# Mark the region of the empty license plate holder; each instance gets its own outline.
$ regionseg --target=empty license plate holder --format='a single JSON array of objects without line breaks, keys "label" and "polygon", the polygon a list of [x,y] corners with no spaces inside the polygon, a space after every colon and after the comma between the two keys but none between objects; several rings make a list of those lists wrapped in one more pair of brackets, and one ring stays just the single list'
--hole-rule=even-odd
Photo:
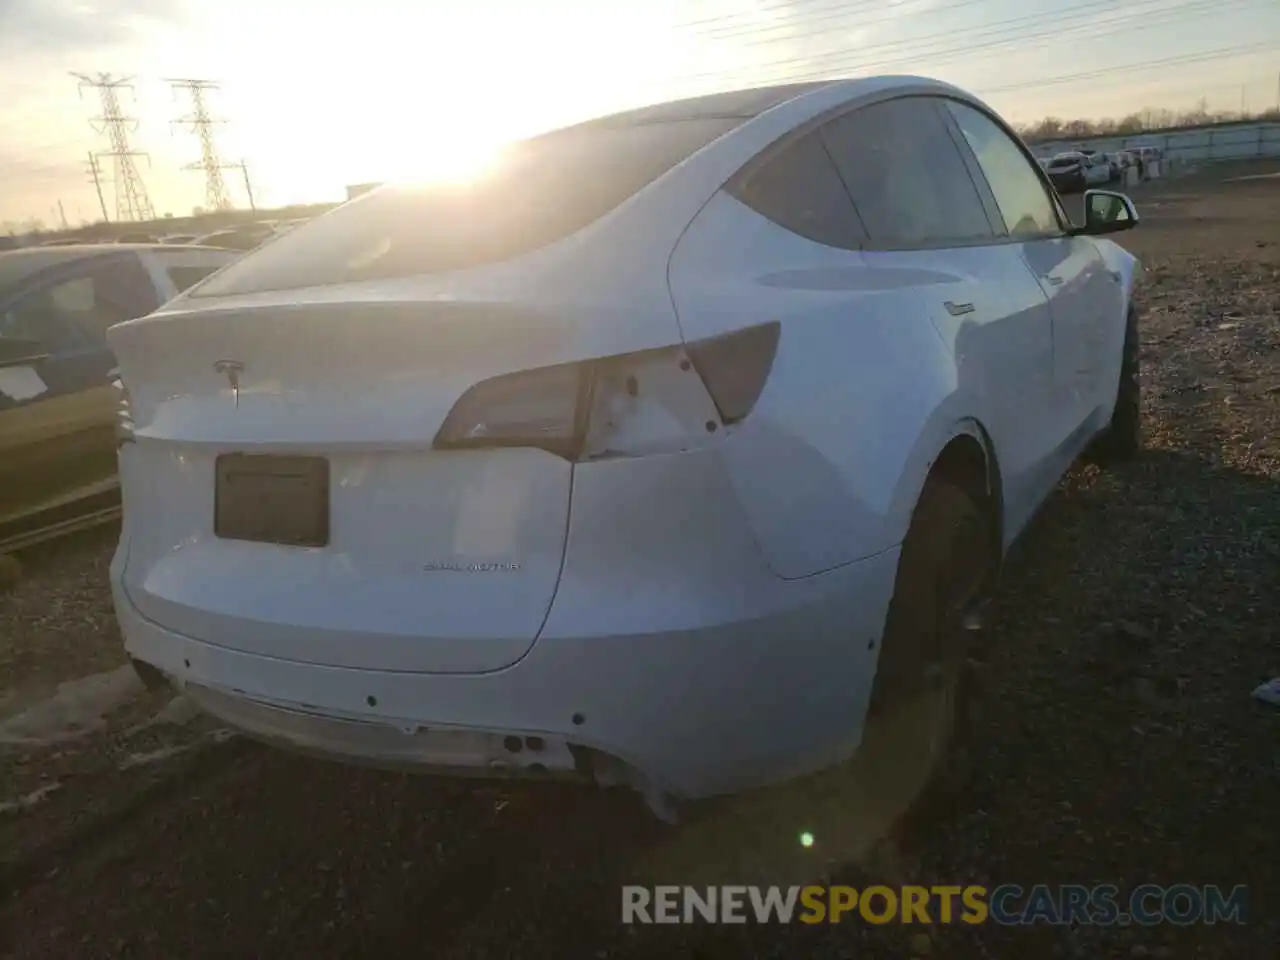
[{"label": "empty license plate holder", "polygon": [[225,454],[217,457],[215,463],[214,533],[218,538],[304,547],[324,547],[330,542],[329,461],[322,457],[255,454]]}]

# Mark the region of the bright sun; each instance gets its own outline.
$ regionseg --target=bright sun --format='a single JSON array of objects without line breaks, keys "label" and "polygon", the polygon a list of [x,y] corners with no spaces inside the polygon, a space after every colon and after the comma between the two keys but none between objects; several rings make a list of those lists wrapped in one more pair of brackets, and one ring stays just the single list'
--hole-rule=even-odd
[{"label": "bright sun", "polygon": [[408,152],[401,162],[396,163],[390,171],[390,179],[400,182],[417,184],[430,183],[463,185],[480,178],[494,167],[502,155],[504,144],[491,138],[443,137],[435,142],[422,144],[419,148]]},{"label": "bright sun", "polygon": [[[670,68],[675,52],[655,58],[653,50],[671,51],[669,0],[663,0],[650,12],[581,0],[553,0],[551,11],[509,0],[478,0],[477,4],[407,5],[389,0],[361,0],[369,15],[353,20],[337,0],[323,0],[307,8],[306,61],[293,69],[308,76],[307,95],[300,98],[296,84],[270,69],[278,55],[278,37],[298,33],[299,13],[288,3],[254,13],[258,28],[247,37],[239,24],[210,23],[209,74],[225,78],[227,88],[218,104],[245,145],[241,147],[271,203],[306,202],[342,196],[346,185],[374,182],[465,184],[491,172],[508,142],[641,101]],[[585,32],[631,38],[626,46],[582,44],[575,39]],[[343,50],[344,70],[332,70],[332,50]],[[493,29],[499,9],[504,29]]]}]

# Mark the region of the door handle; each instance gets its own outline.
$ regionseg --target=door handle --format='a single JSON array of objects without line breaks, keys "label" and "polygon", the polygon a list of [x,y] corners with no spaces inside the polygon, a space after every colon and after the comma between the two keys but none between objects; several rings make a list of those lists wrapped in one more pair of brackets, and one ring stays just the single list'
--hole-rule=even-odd
[{"label": "door handle", "polygon": [[1044,278],[1050,285],[1059,286],[1063,284],[1064,282],[1063,278],[1051,275],[1046,275]]},{"label": "door handle", "polygon": [[946,301],[944,305],[950,314],[957,317],[971,313],[975,311],[975,307],[973,303],[957,303],[950,301]]}]

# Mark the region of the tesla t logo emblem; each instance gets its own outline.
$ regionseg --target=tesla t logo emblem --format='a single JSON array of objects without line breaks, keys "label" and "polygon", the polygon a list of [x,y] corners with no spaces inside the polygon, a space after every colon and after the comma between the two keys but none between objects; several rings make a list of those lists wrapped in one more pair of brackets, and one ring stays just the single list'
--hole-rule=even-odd
[{"label": "tesla t logo emblem", "polygon": [[230,384],[236,408],[239,404],[240,390],[240,376],[244,371],[244,363],[232,360],[218,360],[214,365],[215,372],[226,376]]}]

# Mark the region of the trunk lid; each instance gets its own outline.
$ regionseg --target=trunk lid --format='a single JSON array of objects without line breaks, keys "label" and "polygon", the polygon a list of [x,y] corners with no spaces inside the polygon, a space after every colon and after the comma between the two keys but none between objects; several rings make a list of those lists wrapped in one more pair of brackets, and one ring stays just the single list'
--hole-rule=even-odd
[{"label": "trunk lid", "polygon": [[[114,327],[109,336],[129,392],[135,439],[120,450],[128,545],[123,588],[141,614],[172,630],[214,644],[284,659],[368,669],[427,672],[476,672],[500,669],[524,656],[536,639],[555,595],[565,543],[573,466],[552,454],[532,449],[434,451],[431,440],[457,399],[476,382],[512,371],[671,342],[674,323],[632,321],[600,323],[601,311],[550,304],[518,305],[446,296],[387,299],[385,283],[377,296],[338,288],[290,293],[287,303],[260,297],[171,310]],[[320,546],[258,542],[226,536],[239,514],[257,512],[249,528],[297,511],[305,524],[327,473],[327,540]],[[270,455],[265,472],[234,474],[240,499],[218,498],[216,477],[245,464],[236,455]]]}]

